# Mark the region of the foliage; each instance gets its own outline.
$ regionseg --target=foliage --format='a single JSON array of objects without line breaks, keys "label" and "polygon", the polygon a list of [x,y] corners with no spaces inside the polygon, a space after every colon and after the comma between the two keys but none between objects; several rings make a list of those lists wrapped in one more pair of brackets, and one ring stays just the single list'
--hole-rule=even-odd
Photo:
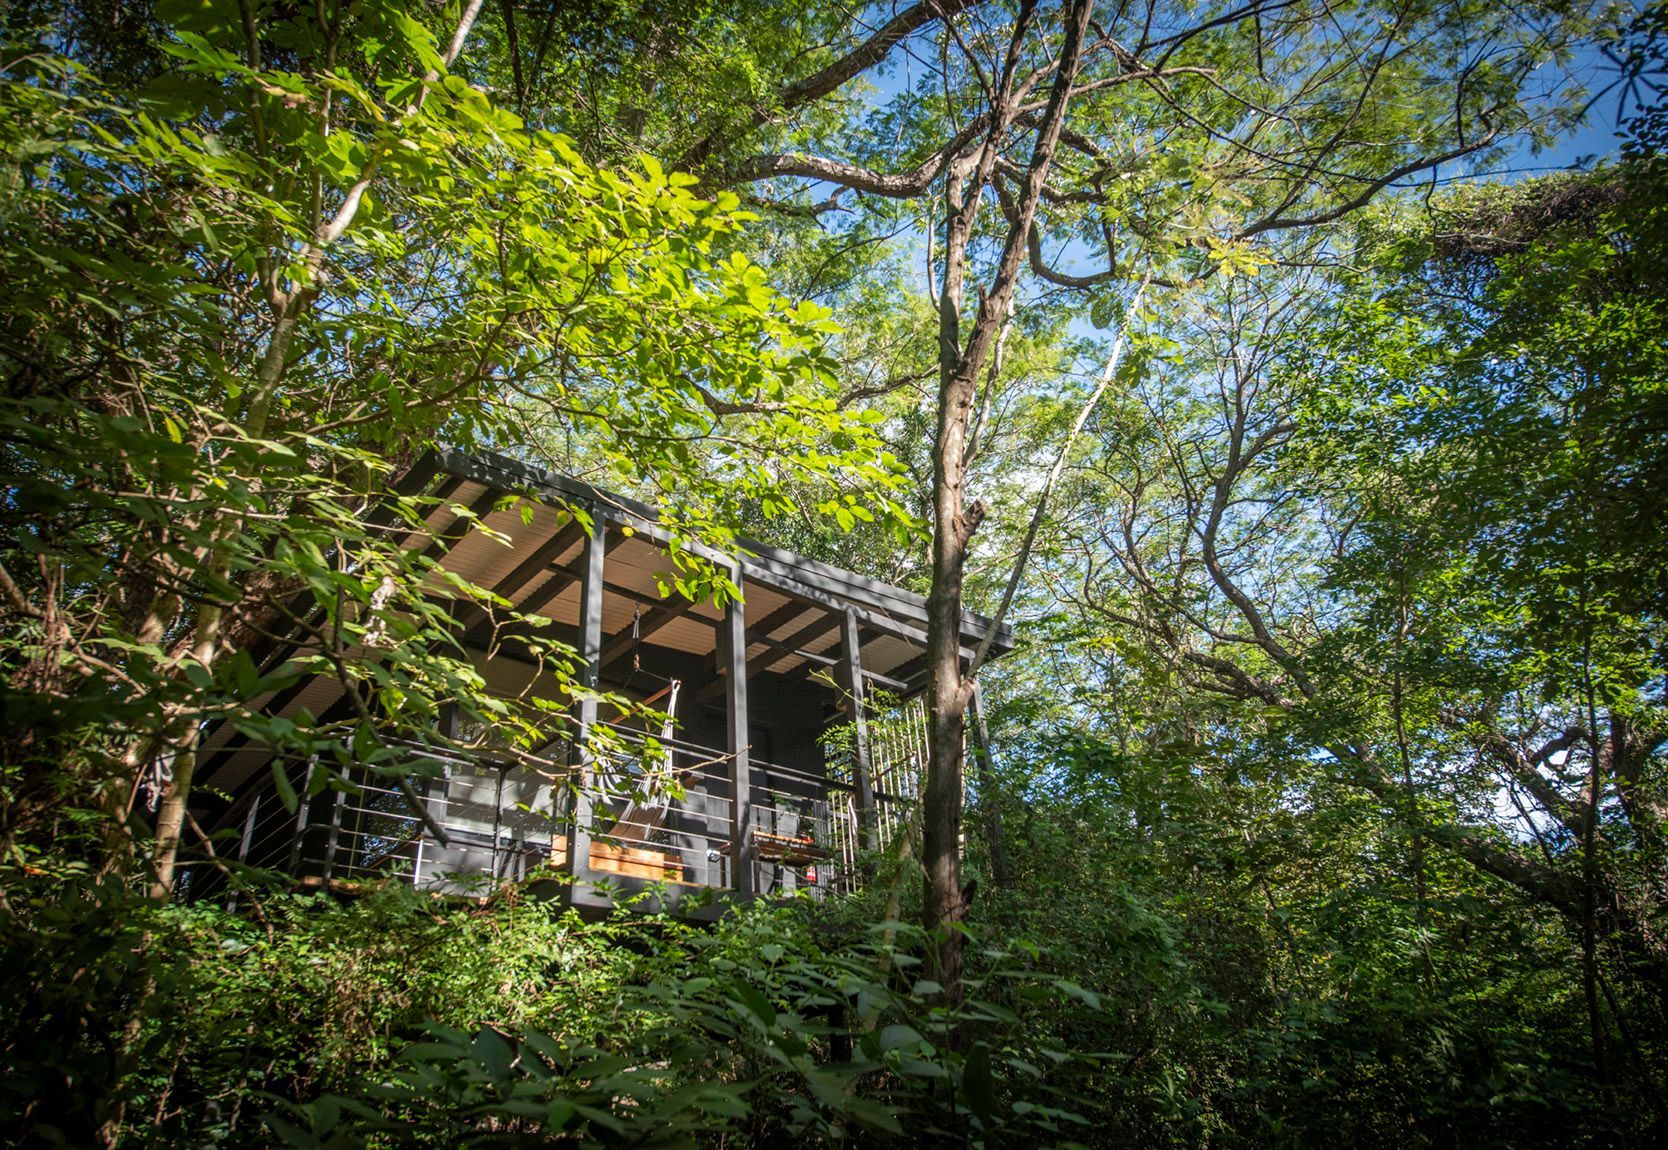
[{"label": "foliage", "polygon": [[[1040,1019],[1065,1009],[1094,1018],[1099,996],[1041,966],[1049,956],[1033,944],[983,948],[967,1002],[951,1010],[918,978],[920,937],[895,923],[868,925],[865,907],[757,906],[710,928],[628,912],[590,924],[548,902],[501,897],[479,905],[432,899],[393,884],[353,903],[251,888],[241,917],[204,904],[156,908],[124,898],[119,884],[39,883],[19,892],[7,925],[4,1049],[10,1063],[4,1125],[46,1141],[89,1137],[64,1123],[91,1114],[110,1070],[109,1028],[135,992],[133,930],[154,931],[161,943],[143,953],[169,956],[146,1010],[142,1071],[130,1081],[132,1111],[150,1116],[128,1136],[158,1146],[208,1138],[232,1144],[353,1145],[393,1136],[402,1144],[487,1145],[533,1136],[572,1136],[584,1144],[689,1144],[721,1134],[763,1145],[790,1136],[816,1144],[889,1144],[905,1135],[972,1139],[975,1144],[1054,1144],[1081,1136],[1080,1092],[1100,1060],[1068,1050]],[[52,1038],[53,1060],[36,1059],[34,1043]],[[962,1049],[949,1034],[968,1027],[975,1041]],[[97,977],[66,978],[71,963]]]},{"label": "foliage", "polygon": [[985,914],[1006,929],[1036,922],[1029,906],[1049,907],[1050,960],[1065,963],[1088,986],[1105,987],[1112,1028],[1089,1035],[1069,1016],[1057,1021],[1068,1044],[1098,1041],[1123,1055],[1097,1083],[1097,1127],[1116,1130],[1105,1145],[1246,1146],[1565,1145],[1581,1142],[1600,1102],[1559,1050],[1581,1042],[1581,1011],[1554,967],[1567,959],[1567,943],[1546,919],[1477,884],[1462,866],[1434,866],[1422,907],[1400,881],[1407,846],[1395,821],[1303,760],[1288,741],[1241,717],[1213,743],[1123,751],[1099,739],[1084,739],[1052,756],[1030,797],[1032,815],[1009,822],[1010,845],[1022,874]]},{"label": "foliage", "polygon": [[[566,138],[532,130],[449,70],[443,43],[467,40],[468,19],[443,35],[396,4],[359,5],[330,17],[309,7],[270,12],[248,31],[234,12],[162,3],[144,26],[140,77],[102,65],[97,43],[66,48],[26,9],[14,15],[0,90],[0,132],[4,132],[5,422],[7,635],[5,852],[13,865],[63,859],[75,810],[132,814],[140,764],[172,754],[173,773],[149,784],[179,805],[189,794],[195,735],[208,718],[303,752],[380,716],[380,737],[429,738],[443,703],[542,743],[548,706],[514,710],[493,697],[447,635],[454,612],[491,596],[452,578],[435,587],[435,557],[401,546],[434,504],[394,485],[400,469],[437,438],[534,454],[579,440],[559,461],[604,482],[659,496],[673,538],[724,541],[742,501],[787,513],[813,478],[828,514],[891,517],[893,469],[865,419],[834,406],[826,311],[779,297],[745,255],[723,250],[751,218],[731,193],[703,199],[649,158],[618,171],[589,165]],[[297,729],[251,708],[252,701],[320,670],[344,680],[361,709]],[[669,581],[691,598],[734,593],[725,576],[679,546]],[[255,661],[256,642],[299,625],[313,636],[287,659]],[[557,711],[574,693],[561,646],[543,645],[558,685]],[[179,818],[165,813],[159,839],[164,872]],[[476,528],[489,509],[455,506],[460,529]]]},{"label": "foliage", "polygon": [[[37,1144],[369,1145],[1611,1146],[1664,1140],[1668,727],[1664,696],[1667,442],[1661,4],[1630,16],[1590,4],[1100,5],[1033,232],[1014,211],[1071,5],[898,5],[884,12],[772,3],[233,4],[40,0],[0,15],[0,520],[0,1130]],[[489,900],[431,899],[391,884],[342,901],[228,867],[236,906],[165,901],[200,732],[213,720],[285,749],[406,772],[395,738],[430,739],[446,706],[524,755],[547,743],[582,690],[559,641],[536,640],[555,698],[499,700],[455,642],[457,618],[506,618],[508,604],[445,575],[422,540],[442,518],[479,533],[495,509],[411,494],[397,477],[436,442],[500,449],[658,502],[675,545],[674,593],[721,600],[735,589],[687,543],[733,543],[738,525],[853,568],[932,590],[917,542],[934,513],[937,384],[977,324],[992,338],[966,389],[967,481],[988,512],[965,557],[969,598],[995,602],[1066,429],[1085,414],[1016,602],[1025,648],[984,675],[999,747],[968,829],[1004,829],[1012,881],[997,882],[994,842],[969,834],[965,977],[949,989],[924,974],[942,941],[904,923],[926,904],[911,829],[877,856],[870,892],[742,909],[710,925],[635,912],[589,922],[507,885]],[[1447,184],[1459,166],[1553,139],[1579,104],[1554,76],[1596,26],[1616,18],[1624,158],[1554,179]],[[958,271],[1018,288],[1012,312],[946,289],[938,221],[971,203]],[[319,670],[344,680],[354,706],[284,721],[260,701]],[[970,183],[1005,44],[1028,91]],[[1130,353],[1097,391],[1114,331]],[[1144,309],[1124,300],[1152,272]]]},{"label": "foliage", "polygon": [[[1366,932],[1384,946],[1411,930],[1421,941],[1405,970],[1424,968],[1425,990],[1404,1005],[1422,1010],[1476,992],[1472,974],[1439,959],[1465,950],[1477,901],[1519,900],[1516,941],[1495,955],[1490,979],[1525,979],[1548,1012],[1539,1030],[1564,1033],[1582,1054],[1563,1064],[1536,1063],[1514,1022],[1486,1019],[1460,1046],[1504,1060],[1526,1100],[1548,1090],[1570,1116],[1590,1111],[1594,1128],[1649,1129],[1661,1050],[1660,821],[1663,751],[1661,506],[1643,493],[1662,476],[1660,208],[1636,170],[1456,192],[1430,208],[1391,204],[1362,230],[1364,273],[1294,273],[1220,285],[1167,356],[1149,358],[1099,456],[1079,468],[1071,532],[1048,564],[1062,610],[1049,667],[1082,685],[1074,706],[1054,710],[1114,752],[1100,773],[1125,797],[1135,765],[1152,758],[1246,796],[1282,822],[1298,810],[1369,836],[1341,842],[1339,860],[1307,865],[1335,882],[1342,859],[1377,860],[1373,882],[1345,888],[1359,904],[1390,896],[1404,907]],[[1470,1102],[1432,1095],[1411,1112],[1469,1122]],[[1136,808],[1137,824],[1176,812],[1170,791]],[[1292,928],[1293,946],[1329,936],[1324,918]],[[1563,976],[1544,981],[1519,947],[1541,951]],[[1257,827],[1245,824],[1236,869],[1257,857]],[[1291,875],[1268,886],[1269,909],[1299,881]],[[1182,814],[1187,833],[1219,815]],[[1563,1085],[1530,1086],[1543,1071]],[[1477,1065],[1452,1077],[1475,1085]]]}]

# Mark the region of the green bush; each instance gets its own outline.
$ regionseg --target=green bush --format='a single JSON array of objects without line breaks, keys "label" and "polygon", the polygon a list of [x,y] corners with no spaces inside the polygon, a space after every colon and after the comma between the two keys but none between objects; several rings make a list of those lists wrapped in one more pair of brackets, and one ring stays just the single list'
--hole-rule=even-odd
[{"label": "green bush", "polygon": [[[30,1140],[82,1145],[118,1096],[127,1108],[126,1145],[487,1145],[551,1140],[584,1145],[774,1144],[783,1137],[812,1145],[948,1142],[993,1145],[1070,1145],[1086,1125],[1076,1100],[1100,1061],[1068,1051],[1041,1015],[1098,1010],[1099,996],[1039,967],[1036,948],[979,946],[965,1001],[952,1005],[920,972],[924,941],[915,928],[875,921],[867,902],[758,904],[708,926],[627,911],[594,923],[547,902],[502,896],[484,902],[434,899],[391,884],[352,901],[256,889],[237,914],[204,904],[151,909],[107,885],[58,883],[27,892],[32,918],[7,934],[5,1126]],[[45,1025],[56,1037],[46,1049],[30,1039]],[[145,1019],[124,1044],[124,1019]]]}]

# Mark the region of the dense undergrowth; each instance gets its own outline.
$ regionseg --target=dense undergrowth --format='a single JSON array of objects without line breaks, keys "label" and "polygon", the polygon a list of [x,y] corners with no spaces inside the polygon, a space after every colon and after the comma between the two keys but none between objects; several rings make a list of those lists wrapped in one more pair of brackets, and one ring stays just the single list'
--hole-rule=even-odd
[{"label": "dense undergrowth", "polygon": [[[351,901],[251,885],[238,906],[141,904],[116,884],[43,876],[9,885],[0,980],[0,1123],[26,1144],[86,1145],[113,1102],[111,1083],[126,1069],[124,1145],[334,1146],[643,1145],[1528,1146],[1600,1141],[1642,1115],[1606,1110],[1579,1061],[1581,1013],[1559,969],[1571,944],[1500,893],[1439,876],[1421,927],[1406,893],[1375,869],[1397,849],[1392,835],[1365,844],[1364,861],[1342,865],[1334,835],[1370,820],[1288,816],[1259,855],[1235,848],[1234,813],[1209,781],[1186,774],[1149,779],[1175,817],[1121,829],[1092,787],[1012,813],[1009,830],[1023,863],[1014,885],[977,896],[966,999],[952,1007],[924,975],[918,928],[885,919],[885,869],[874,892],[825,903],[761,904],[706,925],[629,912],[594,922],[509,889],[486,901],[440,900],[391,885]],[[128,1044],[123,1020],[145,1018]],[[902,920],[916,896],[903,882]]]}]

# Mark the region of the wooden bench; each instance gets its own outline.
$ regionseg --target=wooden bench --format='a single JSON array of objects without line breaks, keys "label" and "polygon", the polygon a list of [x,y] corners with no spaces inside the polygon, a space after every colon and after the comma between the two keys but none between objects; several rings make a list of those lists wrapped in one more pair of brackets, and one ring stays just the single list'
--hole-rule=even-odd
[{"label": "wooden bench", "polygon": [[[589,867],[594,871],[650,880],[678,883],[684,883],[684,868],[681,858],[675,853],[644,847],[628,847],[593,839],[589,854]],[[568,849],[567,837],[562,835],[555,838],[552,845],[552,859],[559,864],[566,859]]]}]

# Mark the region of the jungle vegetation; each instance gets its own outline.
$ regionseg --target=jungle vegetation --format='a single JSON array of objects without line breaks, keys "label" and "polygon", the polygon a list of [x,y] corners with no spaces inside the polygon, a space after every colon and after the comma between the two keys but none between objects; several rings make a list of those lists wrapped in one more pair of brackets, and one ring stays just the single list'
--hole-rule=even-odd
[{"label": "jungle vegetation", "polygon": [[[1668,1133],[1668,176],[1663,104],[1668,8],[1587,0],[928,0],[864,5],[738,0],[16,0],[0,13],[0,1119],[8,1144],[72,1146],[1656,1146]],[[724,545],[751,534],[919,591],[928,598],[931,762],[918,819],[874,855],[869,889],[837,900],[758,904],[710,926],[630,912],[590,922],[508,888],[483,901],[436,901],[394,884],[348,901],[227,865],[236,900],[176,899],[181,853],[213,849],[189,815],[199,739],[212,722],[299,753],[433,735],[443,706],[514,737],[541,717],[491,694],[452,640],[455,613],[492,605],[490,591],[458,582],[449,601],[419,593],[434,560],[400,550],[364,511],[424,514],[396,478],[434,442],[503,450],[656,503],[675,539]],[[352,683],[366,709],[328,723],[273,719],[255,701],[317,672]],[[957,658],[963,606],[1012,623],[1020,649],[996,663]],[[992,762],[970,772],[963,730],[975,683],[991,705]],[[670,593],[722,599],[738,589],[680,549]],[[1545,159],[1595,123],[1615,146],[1575,168]],[[305,654],[263,668],[252,648],[307,626]],[[565,699],[583,691],[569,651],[551,649]]]}]

